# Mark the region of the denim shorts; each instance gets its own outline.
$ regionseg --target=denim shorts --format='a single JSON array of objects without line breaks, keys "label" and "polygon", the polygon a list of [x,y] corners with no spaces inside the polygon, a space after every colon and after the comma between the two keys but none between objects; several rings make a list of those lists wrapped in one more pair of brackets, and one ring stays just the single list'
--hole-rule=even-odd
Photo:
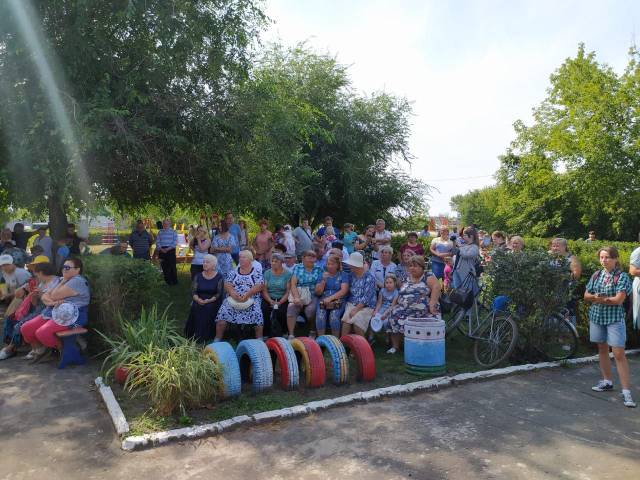
[{"label": "denim shorts", "polygon": [[601,325],[590,322],[590,341],[596,343],[606,343],[612,347],[625,347],[626,337],[626,325],[624,321],[619,321],[608,325]]}]

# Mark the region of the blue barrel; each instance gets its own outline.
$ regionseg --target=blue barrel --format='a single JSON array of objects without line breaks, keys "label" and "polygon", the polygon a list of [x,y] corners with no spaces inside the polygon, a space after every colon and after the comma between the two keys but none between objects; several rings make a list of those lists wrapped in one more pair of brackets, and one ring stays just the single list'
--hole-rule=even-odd
[{"label": "blue barrel", "polygon": [[445,321],[434,317],[427,318],[410,318],[405,322],[404,329],[404,356],[406,367],[406,371],[411,374],[420,375],[440,375],[446,371],[445,356]]}]

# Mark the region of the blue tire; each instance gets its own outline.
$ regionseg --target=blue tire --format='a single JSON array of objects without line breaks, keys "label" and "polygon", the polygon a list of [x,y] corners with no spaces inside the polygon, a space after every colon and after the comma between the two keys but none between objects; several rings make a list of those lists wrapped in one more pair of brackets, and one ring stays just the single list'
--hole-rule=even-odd
[{"label": "blue tire", "polygon": [[317,338],[316,341],[321,348],[329,353],[332,367],[332,382],[337,385],[343,384],[348,382],[349,374],[349,366],[348,357],[344,346],[337,337],[330,335],[322,335]]},{"label": "blue tire", "polygon": [[254,339],[248,339],[240,342],[237,347],[236,354],[240,367],[241,377],[243,381],[252,383],[252,392],[257,393],[267,390],[272,387],[273,381],[273,369],[270,352],[263,341]]},{"label": "blue tire", "polygon": [[232,346],[227,342],[216,342],[208,344],[205,348],[205,354],[210,356],[213,360],[221,366],[222,372],[224,390],[223,395],[227,398],[240,395],[241,391],[241,379],[239,363],[235,352]]}]

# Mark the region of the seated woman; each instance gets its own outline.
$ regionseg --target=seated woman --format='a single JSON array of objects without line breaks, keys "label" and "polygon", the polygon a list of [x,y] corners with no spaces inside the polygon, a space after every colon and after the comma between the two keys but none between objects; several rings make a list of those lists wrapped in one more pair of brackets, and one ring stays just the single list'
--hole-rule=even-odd
[{"label": "seated woman", "polygon": [[315,287],[315,294],[320,297],[316,311],[316,329],[318,335],[324,335],[326,330],[327,321],[328,321],[333,335],[339,337],[341,328],[341,320],[345,307],[344,297],[348,294],[349,288],[349,280],[348,275],[341,271],[341,266],[342,262],[341,257],[334,255],[329,255],[326,262],[325,269],[320,280]]},{"label": "seated woman", "polygon": [[[20,330],[23,324],[40,314],[43,310],[45,306],[41,301],[41,295],[50,290],[58,284],[60,280],[56,275],[55,265],[48,262],[48,258],[44,256],[40,256],[35,258],[33,263],[27,265],[27,268],[35,274],[36,285],[28,287],[29,293],[24,299],[20,307],[11,315],[5,319],[3,334],[3,340],[9,344],[0,351],[0,360],[5,360],[15,355],[18,347],[21,345],[22,341]],[[33,357],[28,354],[28,359]],[[27,288],[26,285],[22,288]]]},{"label": "seated woman", "polygon": [[[288,298],[290,290],[290,280],[293,274],[284,268],[284,256],[278,253],[274,253],[271,257],[271,268],[264,273],[264,288],[262,291],[262,312],[264,320],[264,333],[265,337],[278,336],[286,329],[286,316],[288,304]],[[274,326],[272,322],[272,314],[277,324]]]},{"label": "seated woman", "polygon": [[222,304],[216,318],[216,333],[214,341],[221,341],[228,323],[240,325],[244,324],[255,325],[256,338],[263,339],[263,317],[261,309],[260,295],[264,285],[262,273],[257,271],[252,265],[253,259],[252,253],[246,249],[239,253],[239,263],[238,267],[230,271],[225,280],[224,288],[227,295]]},{"label": "seated woman", "polygon": [[[303,310],[307,319],[311,326],[315,325],[315,317],[317,305],[317,298],[315,295],[315,286],[321,278],[323,272],[321,268],[316,265],[316,254],[312,249],[303,253],[302,258],[302,263],[295,265],[292,270],[291,287],[289,303],[287,310],[287,323],[289,338],[294,338],[294,331],[297,317]],[[315,331],[309,331],[310,336],[314,335]]]},{"label": "seated woman", "polygon": [[423,256],[412,256],[410,263],[408,277],[399,290],[396,304],[389,314],[389,324],[387,332],[391,333],[392,346],[386,353],[394,354],[400,349],[400,345],[404,332],[404,324],[407,319],[413,317],[422,318],[431,317],[441,319],[439,308],[440,284],[437,278],[431,274],[425,275],[425,261]]},{"label": "seated woman", "polygon": [[197,273],[192,283],[192,302],[189,316],[185,328],[185,336],[188,338],[193,338],[200,343],[209,341],[215,337],[215,322],[221,304],[224,291],[224,279],[221,273],[217,269],[217,258],[211,254],[205,254],[202,259],[203,272]]},{"label": "seated woman", "polygon": [[366,270],[366,265],[362,253],[355,252],[350,255],[349,260],[345,263],[350,266],[351,270],[350,283],[350,292],[342,319],[342,335],[353,333],[364,336],[368,328],[377,301],[376,280],[374,276],[370,271]]},{"label": "seated woman", "polygon": [[400,262],[396,269],[395,275],[397,279],[397,284],[398,288],[405,282],[409,274],[409,267],[411,258],[414,256],[413,252],[410,250],[406,250],[400,254]]},{"label": "seated woman", "polygon": [[46,356],[50,355],[52,349],[57,349],[61,348],[61,343],[56,336],[56,332],[64,331],[77,326],[85,326],[88,320],[88,306],[90,302],[90,290],[88,282],[82,275],[83,264],[80,259],[72,257],[65,260],[62,269],[62,280],[54,287],[42,295],[42,302],[49,307],[54,307],[66,302],[75,305],[79,312],[77,320],[72,325],[66,326],[60,325],[43,313],[25,323],[21,329],[22,339],[34,349],[33,357],[35,361],[41,360]]}]

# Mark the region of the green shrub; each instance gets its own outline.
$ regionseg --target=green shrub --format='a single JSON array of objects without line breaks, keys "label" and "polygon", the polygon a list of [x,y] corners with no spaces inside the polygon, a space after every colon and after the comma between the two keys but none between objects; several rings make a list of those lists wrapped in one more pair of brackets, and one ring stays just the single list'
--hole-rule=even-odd
[{"label": "green shrub", "polygon": [[89,312],[89,320],[92,327],[109,336],[116,336],[119,332],[119,316],[129,319],[137,317],[144,306],[149,306],[157,300],[158,295],[162,295],[160,288],[162,284],[160,274],[155,266],[147,261],[118,256],[105,255],[83,256],[84,268],[84,274],[90,282],[92,297]]},{"label": "green shrub", "polygon": [[159,316],[156,304],[147,311],[143,307],[138,318],[134,320],[128,320],[118,314],[119,332],[116,336],[110,336],[103,332],[97,331],[107,348],[106,356],[103,362],[103,378],[109,379],[117,367],[127,365],[134,358],[149,347],[169,348],[184,343],[185,339],[175,330],[174,323],[170,321],[167,314],[168,306]]},{"label": "green shrub", "polygon": [[125,366],[129,371],[129,376],[125,388],[134,395],[142,394],[148,397],[154,409],[161,415],[177,413],[184,415],[187,409],[202,406],[206,404],[215,403],[221,395],[223,386],[220,366],[205,356],[201,346],[190,340],[185,340],[181,344],[168,348],[163,348],[149,344],[147,349],[135,356]]}]

